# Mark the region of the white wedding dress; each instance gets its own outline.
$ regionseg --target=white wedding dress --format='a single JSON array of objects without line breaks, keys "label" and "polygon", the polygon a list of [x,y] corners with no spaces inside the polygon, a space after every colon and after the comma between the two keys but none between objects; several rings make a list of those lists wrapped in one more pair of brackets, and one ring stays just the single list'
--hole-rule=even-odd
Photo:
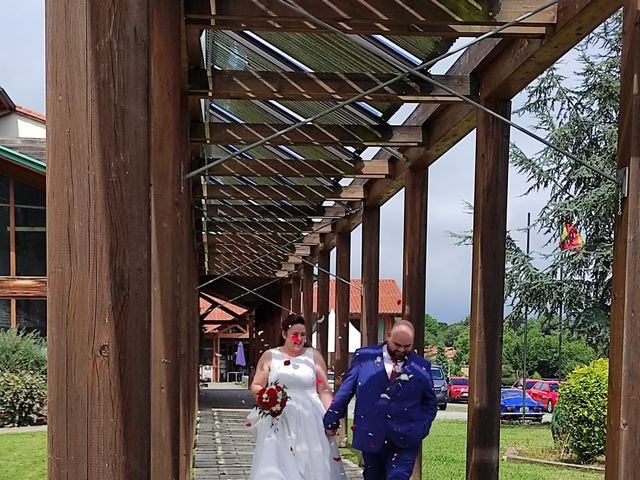
[{"label": "white wedding dress", "polygon": [[347,480],[335,438],[330,439],[326,436],[322,420],[325,410],[317,393],[314,356],[312,348],[306,348],[305,352],[297,357],[289,358],[277,349],[271,349],[272,358],[268,383],[276,382],[285,387],[289,398],[282,414],[275,422],[269,417],[260,418],[256,409],[252,410],[248,418],[247,426],[253,429],[256,435],[256,444],[249,480]]}]

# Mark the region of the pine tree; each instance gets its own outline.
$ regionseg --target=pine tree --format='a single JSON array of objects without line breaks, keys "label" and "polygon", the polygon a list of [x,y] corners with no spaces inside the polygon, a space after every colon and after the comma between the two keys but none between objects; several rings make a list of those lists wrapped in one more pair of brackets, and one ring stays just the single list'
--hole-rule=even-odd
[{"label": "pine tree", "polygon": [[[507,237],[507,268],[505,282],[506,297],[510,299],[513,309],[509,317],[515,323],[522,317],[525,306],[551,320],[562,304],[573,333],[584,338],[600,353],[606,353],[608,345],[613,247],[613,222],[618,210],[618,192],[614,183],[550,148],[545,148],[531,157],[514,145],[511,151],[511,162],[519,172],[527,176],[530,187],[525,194],[545,190],[549,193],[549,200],[533,223],[532,228],[546,236],[555,247],[554,252],[544,258],[545,268],[539,268],[511,238]],[[549,69],[527,90],[527,100],[518,113],[536,117],[536,128],[544,133],[547,140],[613,176],[615,171],[618,126],[622,16],[617,13],[578,46],[576,77],[580,79],[577,85],[571,86],[556,66]],[[582,251],[558,251],[560,226],[567,221],[578,227],[586,241]]]}]

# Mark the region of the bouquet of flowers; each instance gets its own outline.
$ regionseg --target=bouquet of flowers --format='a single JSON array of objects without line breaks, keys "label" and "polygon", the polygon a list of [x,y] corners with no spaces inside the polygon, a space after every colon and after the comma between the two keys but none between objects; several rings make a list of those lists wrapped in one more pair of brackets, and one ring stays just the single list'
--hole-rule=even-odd
[{"label": "bouquet of flowers", "polygon": [[275,381],[260,390],[257,395],[257,403],[256,407],[261,418],[262,417],[272,417],[272,427],[277,419],[282,413],[286,405],[289,398],[285,386],[278,383],[278,381]]}]

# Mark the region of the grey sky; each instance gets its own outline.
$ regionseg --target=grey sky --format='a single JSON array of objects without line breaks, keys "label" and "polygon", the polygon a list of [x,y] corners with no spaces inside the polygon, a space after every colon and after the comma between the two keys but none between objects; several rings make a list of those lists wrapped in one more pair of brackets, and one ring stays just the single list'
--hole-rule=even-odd
[{"label": "grey sky", "polygon": [[[473,132],[457,145],[430,168],[428,205],[427,312],[441,321],[451,323],[462,319],[469,314],[471,272],[471,248],[455,246],[447,232],[469,230],[472,225],[472,216],[464,212],[463,201],[473,202],[475,136]],[[23,0],[19,2],[0,1],[0,17],[4,21],[0,34],[0,84],[16,103],[42,113],[45,109],[44,60],[44,2],[40,0]],[[382,278],[395,278],[401,286],[402,275],[403,194],[402,191],[381,208],[381,260],[380,273]],[[544,195],[521,197],[526,188],[525,179],[512,172],[509,181],[508,227],[516,239],[524,244],[525,234],[516,230],[526,227],[526,215],[529,210],[534,218],[544,204]],[[360,249],[361,235],[359,227],[352,236],[352,278],[360,277]],[[542,147],[518,132],[512,130],[511,139],[527,152],[539,151]],[[534,235],[531,248],[538,249],[548,240]],[[522,105],[523,95],[514,98],[514,109]],[[517,117],[516,121],[526,126],[532,122]],[[446,65],[438,65],[437,72],[446,70]]]}]

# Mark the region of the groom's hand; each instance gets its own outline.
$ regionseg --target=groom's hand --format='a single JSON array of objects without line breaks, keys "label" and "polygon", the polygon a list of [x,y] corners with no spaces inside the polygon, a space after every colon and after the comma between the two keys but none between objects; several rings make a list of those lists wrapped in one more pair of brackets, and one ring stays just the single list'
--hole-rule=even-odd
[{"label": "groom's hand", "polygon": [[338,430],[336,429],[326,429],[325,432],[327,436],[335,436],[337,434]]}]

